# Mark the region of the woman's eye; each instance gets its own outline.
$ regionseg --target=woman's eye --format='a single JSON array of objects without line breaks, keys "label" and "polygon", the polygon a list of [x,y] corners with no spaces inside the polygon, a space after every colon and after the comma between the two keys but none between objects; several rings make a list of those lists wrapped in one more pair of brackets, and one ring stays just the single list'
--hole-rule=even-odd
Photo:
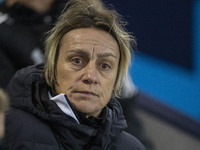
[{"label": "woman's eye", "polygon": [[81,59],[77,58],[73,58],[72,61],[73,64],[78,65],[82,64],[83,62]]},{"label": "woman's eye", "polygon": [[101,68],[104,70],[106,70],[110,69],[110,66],[107,64],[101,64]]}]

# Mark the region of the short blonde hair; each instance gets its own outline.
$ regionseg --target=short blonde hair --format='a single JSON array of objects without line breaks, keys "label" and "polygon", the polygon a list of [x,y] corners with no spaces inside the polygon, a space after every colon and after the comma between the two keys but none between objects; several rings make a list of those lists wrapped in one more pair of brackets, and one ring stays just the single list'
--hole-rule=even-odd
[{"label": "short blonde hair", "polygon": [[0,87],[0,113],[5,112],[8,110],[9,106],[8,96],[7,96],[6,92],[2,89]]},{"label": "short blonde hair", "polygon": [[103,30],[109,33],[114,37],[118,44],[120,52],[120,59],[119,63],[118,72],[112,97],[113,96],[119,97],[121,93],[121,87],[122,77],[127,75],[129,64],[131,60],[131,54],[130,50],[132,49],[131,44],[137,45],[135,39],[126,31],[125,27],[126,23],[118,13],[113,9],[109,9],[105,7],[103,3],[99,0],[69,0],[66,6],[56,24],[53,29],[49,33],[49,35],[46,41],[45,50],[45,65],[44,69],[45,77],[47,83],[51,88],[55,88],[55,84],[57,84],[56,77],[56,66],[59,53],[59,46],[61,38],[68,32],[71,30],[81,28],[94,28],[98,29]]}]

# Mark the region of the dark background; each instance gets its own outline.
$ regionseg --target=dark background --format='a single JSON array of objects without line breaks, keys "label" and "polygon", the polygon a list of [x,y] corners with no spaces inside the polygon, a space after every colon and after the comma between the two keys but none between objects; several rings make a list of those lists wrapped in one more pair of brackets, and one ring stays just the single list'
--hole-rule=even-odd
[{"label": "dark background", "polygon": [[193,65],[191,43],[191,34],[192,4],[192,0],[129,0],[125,1],[119,0],[104,0],[108,3],[111,3],[125,18],[129,22],[128,27],[128,31],[133,32],[137,39],[138,43],[138,51],[163,60],[172,63],[174,63],[182,67],[189,69],[193,69]]}]

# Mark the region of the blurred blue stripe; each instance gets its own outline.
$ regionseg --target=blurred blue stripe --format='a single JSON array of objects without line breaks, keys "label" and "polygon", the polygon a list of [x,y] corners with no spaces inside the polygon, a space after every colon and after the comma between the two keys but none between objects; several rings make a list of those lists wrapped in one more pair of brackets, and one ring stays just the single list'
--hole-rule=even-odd
[{"label": "blurred blue stripe", "polygon": [[194,65],[194,71],[184,69],[179,66],[158,60],[149,56],[142,54],[136,54],[131,67],[131,75],[135,84],[143,91],[158,99],[160,99],[162,103],[166,104],[174,108],[178,111],[186,115],[188,115],[196,120],[200,121],[200,0],[195,0],[193,4],[193,39]]}]

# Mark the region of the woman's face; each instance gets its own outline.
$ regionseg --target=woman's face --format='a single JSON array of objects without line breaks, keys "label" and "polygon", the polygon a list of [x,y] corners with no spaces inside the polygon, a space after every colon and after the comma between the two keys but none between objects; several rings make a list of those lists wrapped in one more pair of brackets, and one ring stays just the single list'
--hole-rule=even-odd
[{"label": "woman's face", "polygon": [[81,28],[70,31],[63,36],[60,43],[59,53],[56,73],[58,85],[56,85],[56,93],[64,93],[68,96],[69,100],[75,108],[77,110],[85,114],[86,117],[93,116],[98,116],[103,108],[107,105],[111,97],[115,83],[117,75],[120,55],[118,45],[115,39],[108,33],[104,31],[92,28]]}]

